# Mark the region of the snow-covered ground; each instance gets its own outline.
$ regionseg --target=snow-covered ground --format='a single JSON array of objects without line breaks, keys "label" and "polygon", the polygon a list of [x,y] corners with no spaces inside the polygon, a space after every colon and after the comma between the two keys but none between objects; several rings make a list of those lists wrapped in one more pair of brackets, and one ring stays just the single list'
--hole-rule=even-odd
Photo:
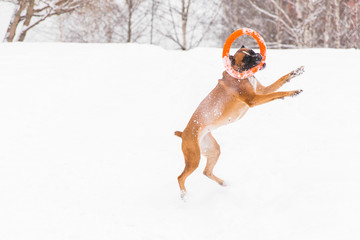
[{"label": "snow-covered ground", "polygon": [[184,239],[311,240],[360,239],[360,111],[359,50],[306,49],[302,50],[269,50],[266,69],[256,75],[265,86],[299,66],[305,65],[306,72],[286,85],[281,89],[304,89],[298,97],[279,100],[251,109],[240,121],[217,130],[213,133],[223,151],[214,173],[226,180],[229,186],[224,188],[202,175],[205,162],[186,180],[189,196],[186,203],[180,200],[177,178],[184,166],[180,139],[173,135],[174,130],[183,130],[196,107],[217,83],[222,74],[221,49],[201,48],[186,52],[164,50],[154,46],[130,44],[0,44],[0,239],[9,240],[104,239]]}]

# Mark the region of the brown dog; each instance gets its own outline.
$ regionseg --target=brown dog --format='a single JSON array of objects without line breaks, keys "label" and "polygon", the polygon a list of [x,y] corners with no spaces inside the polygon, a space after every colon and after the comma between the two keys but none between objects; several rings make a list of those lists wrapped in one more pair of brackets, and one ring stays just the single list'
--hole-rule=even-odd
[{"label": "brown dog", "polygon": [[[207,158],[207,163],[203,173],[211,179],[224,186],[224,181],[213,174],[213,170],[220,154],[220,147],[210,132],[219,127],[233,122],[240,119],[246,113],[249,108],[272,101],[276,99],[283,99],[284,97],[295,96],[302,92],[302,90],[279,92],[274,92],[278,89],[285,83],[304,72],[304,67],[302,66],[277,80],[276,82],[265,88],[255,77],[240,80],[230,76],[225,70],[223,73],[223,78],[219,80],[217,85],[210,93],[200,104],[192,116],[187,126],[183,132],[176,131],[174,134],[182,138],[182,149],[185,160],[185,169],[178,178],[182,199],[186,193],[185,182],[186,178],[198,167],[201,154]],[[262,56],[254,51],[243,46],[243,47],[236,52],[234,56],[230,56],[232,66],[235,70],[240,72],[245,71],[257,65],[261,62]]]}]

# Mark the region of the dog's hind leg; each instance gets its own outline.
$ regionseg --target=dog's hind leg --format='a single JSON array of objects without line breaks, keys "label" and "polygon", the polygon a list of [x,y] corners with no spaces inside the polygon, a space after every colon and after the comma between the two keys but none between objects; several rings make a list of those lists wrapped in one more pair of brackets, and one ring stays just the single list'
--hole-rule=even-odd
[{"label": "dog's hind leg", "polygon": [[203,137],[203,138],[200,143],[201,154],[205,156],[207,159],[207,163],[204,171],[204,175],[215,181],[219,184],[223,186],[225,186],[225,184],[223,180],[217,177],[213,174],[213,170],[217,162],[220,155],[220,147],[210,132]]},{"label": "dog's hind leg", "polygon": [[186,194],[185,181],[188,176],[198,167],[200,160],[200,150],[199,146],[197,142],[195,142],[191,145],[184,144],[184,139],[183,141],[182,150],[184,155],[185,161],[185,167],[182,173],[178,178],[178,182],[180,187],[181,193],[181,198],[184,198]]}]

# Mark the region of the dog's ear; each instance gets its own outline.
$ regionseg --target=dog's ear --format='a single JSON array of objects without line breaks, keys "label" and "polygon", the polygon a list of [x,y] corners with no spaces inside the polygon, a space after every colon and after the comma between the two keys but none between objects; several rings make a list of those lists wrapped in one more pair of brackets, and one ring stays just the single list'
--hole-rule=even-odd
[{"label": "dog's ear", "polygon": [[242,48],[246,48],[243,44],[241,47]]},{"label": "dog's ear", "polygon": [[231,62],[231,66],[235,65],[235,60],[233,56],[231,55],[230,54],[229,58]]}]

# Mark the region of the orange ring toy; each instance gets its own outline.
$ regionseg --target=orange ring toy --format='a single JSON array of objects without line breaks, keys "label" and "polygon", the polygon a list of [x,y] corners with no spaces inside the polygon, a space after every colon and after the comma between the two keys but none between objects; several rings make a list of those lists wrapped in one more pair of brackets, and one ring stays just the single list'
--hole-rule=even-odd
[{"label": "orange ring toy", "polygon": [[[233,77],[238,79],[242,79],[247,78],[253,75],[259,70],[260,70],[264,63],[265,63],[266,55],[266,47],[264,39],[255,31],[251,29],[247,28],[244,28],[237,30],[230,35],[226,41],[223,48],[223,62],[227,72]],[[239,36],[244,35],[244,34],[252,37],[256,40],[258,44],[260,49],[260,53],[262,56],[262,61],[256,66],[244,72],[239,73],[241,72],[236,71],[232,68],[230,59],[229,58],[229,54],[230,48],[232,44]]]}]

